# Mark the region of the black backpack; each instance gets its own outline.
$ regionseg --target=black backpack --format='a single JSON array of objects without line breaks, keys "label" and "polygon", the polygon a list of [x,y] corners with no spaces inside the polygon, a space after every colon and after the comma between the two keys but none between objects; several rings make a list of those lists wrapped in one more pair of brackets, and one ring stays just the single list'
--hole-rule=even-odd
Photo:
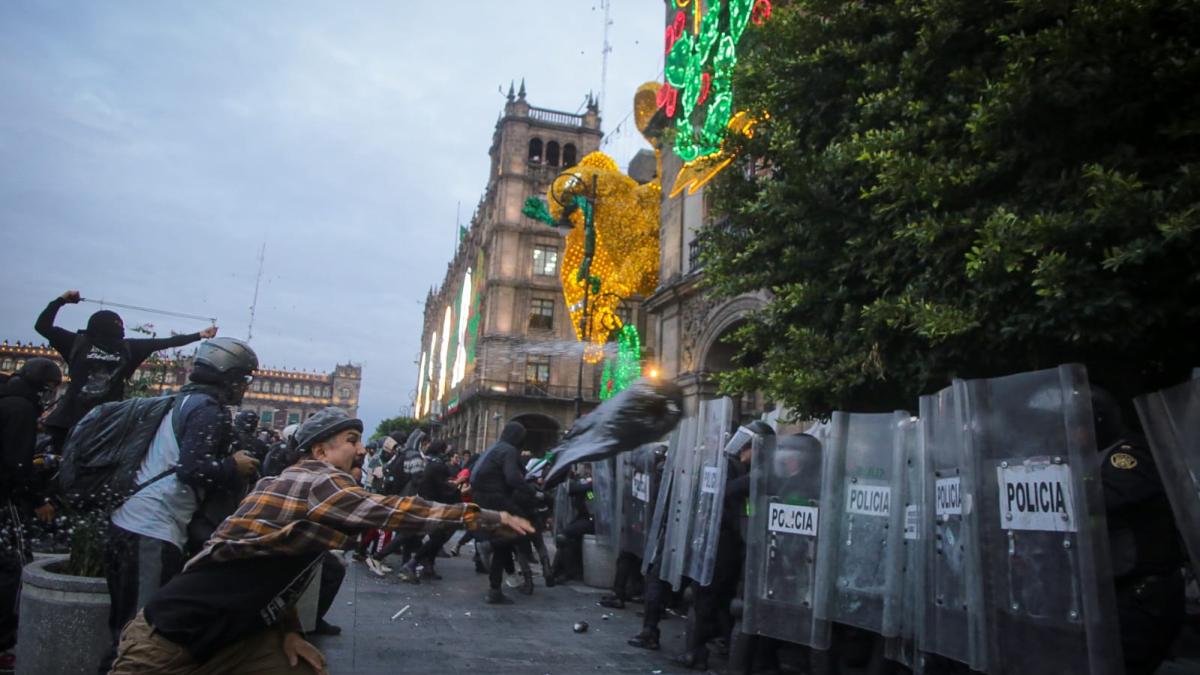
[{"label": "black backpack", "polygon": [[114,510],[140,490],[175,472],[174,466],[140,484],[136,483],[136,474],[165,415],[175,406],[177,411],[173,419],[174,434],[179,437],[181,423],[178,407],[185,397],[178,395],[150,398],[136,398],[103,404],[92,409],[72,429],[64,444],[58,482],[67,503],[79,509],[105,508]]}]

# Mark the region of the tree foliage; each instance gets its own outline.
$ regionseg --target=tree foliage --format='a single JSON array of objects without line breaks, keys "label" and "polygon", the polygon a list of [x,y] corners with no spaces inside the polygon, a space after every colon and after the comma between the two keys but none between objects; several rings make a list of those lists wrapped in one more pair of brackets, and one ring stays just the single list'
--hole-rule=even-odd
[{"label": "tree foliage", "polygon": [[397,417],[387,418],[380,421],[369,440],[379,440],[389,435],[394,432],[402,432],[406,435],[410,433],[417,428],[421,423],[415,418],[404,416],[395,416]]},{"label": "tree foliage", "polygon": [[866,410],[915,405],[916,396],[944,387],[952,377],[992,376],[1073,361],[1086,363],[1093,378],[1125,396],[1182,380],[1200,360],[1200,162],[1200,7],[1193,1],[1120,0],[1038,1],[898,0],[886,3],[819,0],[780,5],[766,25],[747,36],[735,85],[738,107],[768,113],[752,138],[733,139],[746,170],[725,172],[716,185],[717,204],[730,221],[701,235],[709,282],[721,296],[767,288],[774,294],[769,306],[736,334],[741,367],[723,377],[728,390],[762,389],[804,414],[821,415],[835,408]]}]

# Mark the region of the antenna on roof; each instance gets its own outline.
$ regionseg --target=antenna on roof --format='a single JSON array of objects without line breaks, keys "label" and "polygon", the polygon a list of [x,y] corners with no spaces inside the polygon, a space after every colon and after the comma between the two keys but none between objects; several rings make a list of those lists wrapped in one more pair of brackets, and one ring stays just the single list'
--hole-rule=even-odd
[{"label": "antenna on roof", "polygon": [[253,328],[259,291],[264,268],[266,242],[264,241],[260,249],[255,287],[252,303],[250,307],[250,315],[247,338],[247,342],[251,341],[253,333]]},{"label": "antenna on roof", "polygon": [[609,33],[612,22],[610,18],[611,0],[601,0],[601,5],[604,11],[604,21],[602,59],[602,73],[599,96],[599,111],[602,117],[604,111],[607,77],[607,71],[609,54],[613,51],[609,41]]}]

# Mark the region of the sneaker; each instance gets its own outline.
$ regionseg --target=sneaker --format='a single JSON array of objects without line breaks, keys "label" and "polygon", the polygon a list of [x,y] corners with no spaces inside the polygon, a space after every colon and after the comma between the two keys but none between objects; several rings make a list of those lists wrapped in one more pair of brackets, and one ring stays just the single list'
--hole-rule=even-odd
[{"label": "sneaker", "polygon": [[394,571],[392,567],[388,565],[381,559],[377,559],[376,561],[379,567],[385,574],[390,573]]},{"label": "sneaker", "polygon": [[522,585],[522,579],[515,574],[505,574],[505,585],[511,588],[517,588]]},{"label": "sneaker", "polygon": [[420,584],[420,578],[417,572],[407,566],[403,566],[396,574],[399,579],[403,582],[413,584]]},{"label": "sneaker", "polygon": [[387,574],[382,567],[381,563],[373,557],[368,557],[366,560],[366,564],[370,571],[379,577],[383,577]]}]

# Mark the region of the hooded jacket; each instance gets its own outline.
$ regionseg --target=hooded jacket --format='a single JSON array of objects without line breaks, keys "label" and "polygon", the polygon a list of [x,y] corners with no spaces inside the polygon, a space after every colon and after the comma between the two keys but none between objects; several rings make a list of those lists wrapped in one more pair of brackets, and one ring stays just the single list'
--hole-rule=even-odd
[{"label": "hooded jacket", "polygon": [[183,346],[202,339],[198,333],[159,339],[125,339],[119,316],[110,311],[102,310],[93,314],[85,331],[73,332],[54,325],[57,312],[66,302],[59,297],[50,302],[35,322],[35,328],[66,361],[70,380],[67,391],[46,421],[47,427],[70,428],[97,404],[124,399],[126,382],[140,365],[154,352],[167,348]]},{"label": "hooded jacket", "polygon": [[41,409],[39,393],[20,376],[14,376],[0,386],[0,464],[4,473],[0,478],[0,500],[25,497],[33,474],[33,460],[36,446],[37,422]]},{"label": "hooded jacket", "polygon": [[504,428],[497,442],[486,450],[473,467],[470,480],[472,496],[475,502],[485,508],[514,512],[520,511],[513,496],[520,492],[529,497],[536,497],[536,491],[525,479],[523,468],[521,464],[519,447],[525,436],[525,428],[519,422],[509,422]]}]

